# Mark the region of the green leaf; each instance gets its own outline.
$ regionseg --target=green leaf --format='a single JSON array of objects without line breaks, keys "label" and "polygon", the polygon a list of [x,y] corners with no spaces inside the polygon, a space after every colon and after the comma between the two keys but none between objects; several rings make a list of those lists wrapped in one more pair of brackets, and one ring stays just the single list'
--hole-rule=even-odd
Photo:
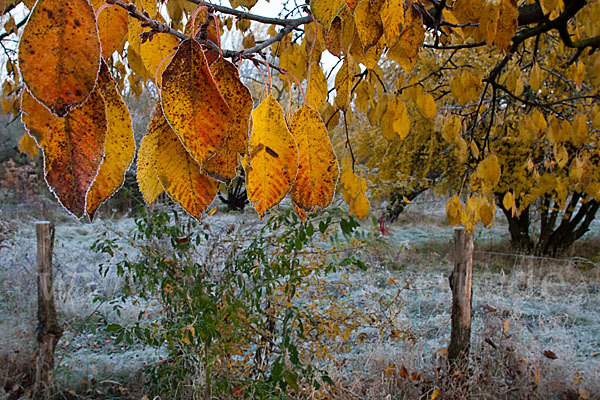
[{"label": "green leaf", "polygon": [[295,391],[299,391],[299,387],[297,383],[297,375],[291,371],[285,370],[283,373],[284,378],[287,384],[292,387]]},{"label": "green leaf", "polygon": [[123,328],[118,324],[109,324],[105,329],[106,332],[115,332],[120,330]]}]

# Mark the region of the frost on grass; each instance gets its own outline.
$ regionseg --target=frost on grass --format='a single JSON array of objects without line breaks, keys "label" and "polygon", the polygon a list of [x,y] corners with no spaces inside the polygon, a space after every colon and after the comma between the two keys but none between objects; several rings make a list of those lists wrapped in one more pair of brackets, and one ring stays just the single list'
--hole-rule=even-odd
[{"label": "frost on grass", "polygon": [[[344,255],[359,255],[368,269],[343,268],[328,274],[309,274],[294,303],[322,316],[323,341],[317,349],[327,350],[319,362],[342,389],[338,398],[351,398],[351,393],[361,393],[362,398],[381,398],[388,395],[409,399],[422,389],[425,381],[435,379],[436,368],[443,368],[450,329],[450,292],[447,278],[452,268],[451,251],[452,230],[444,222],[443,208],[428,203],[412,206],[389,231],[391,235],[347,248]],[[494,228],[476,235],[473,311],[473,387],[488,394],[509,389],[504,372],[514,373],[513,388],[529,393],[533,382],[540,397],[584,389],[591,393],[600,392],[600,269],[598,264],[573,261],[555,261],[503,255],[507,239],[506,228],[500,218]],[[123,283],[111,269],[106,277],[99,274],[98,265],[110,266],[110,259],[88,249],[103,231],[114,236],[122,248],[133,257],[136,250],[128,246],[134,223],[131,218],[95,221],[92,225],[65,220],[57,226],[54,260],[56,305],[66,333],[57,347],[57,383],[63,387],[79,387],[83,381],[141,382],[143,368],[161,359],[160,353],[134,345],[114,345],[114,338],[102,331],[103,317],[121,323],[133,322],[140,312],[152,313],[157,304],[124,303],[118,317],[109,303],[94,302],[94,298],[114,298],[123,289]],[[6,247],[0,248],[0,284],[3,295],[0,301],[0,354],[3,360],[27,360],[34,347],[35,306],[35,234],[33,221],[19,221]],[[249,235],[260,228],[254,214],[215,214],[205,228],[213,231],[227,231],[230,226],[246,224]],[[553,360],[543,355],[545,350],[551,350],[558,358]],[[375,228],[365,223],[362,231],[375,233]],[[415,376],[403,378],[402,367]],[[595,222],[589,241],[600,225]],[[315,244],[323,250],[328,244]],[[501,374],[497,365],[506,370]]]}]

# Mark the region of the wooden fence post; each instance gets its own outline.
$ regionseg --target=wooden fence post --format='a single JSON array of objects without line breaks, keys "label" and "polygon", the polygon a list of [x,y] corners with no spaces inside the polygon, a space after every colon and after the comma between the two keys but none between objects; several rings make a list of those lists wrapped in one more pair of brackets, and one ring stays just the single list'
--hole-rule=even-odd
[{"label": "wooden fence post", "polygon": [[57,320],[53,294],[52,261],[55,228],[49,221],[36,222],[37,242],[37,272],[38,294],[38,321],[37,334],[38,348],[35,355],[35,379],[32,397],[40,399],[50,397],[54,364],[54,353],[56,345],[61,336],[63,331]]},{"label": "wooden fence post", "polygon": [[474,247],[473,234],[460,227],[455,229],[454,234],[454,268],[452,273],[449,278],[452,296],[451,337],[448,352],[448,359],[451,366],[466,367],[468,363],[470,348],[471,324],[472,290],[473,253]]}]

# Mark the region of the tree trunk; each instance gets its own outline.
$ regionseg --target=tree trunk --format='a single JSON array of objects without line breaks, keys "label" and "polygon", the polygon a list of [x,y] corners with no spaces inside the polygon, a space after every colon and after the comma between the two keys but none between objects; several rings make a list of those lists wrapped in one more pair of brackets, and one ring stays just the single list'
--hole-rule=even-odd
[{"label": "tree trunk", "polygon": [[451,336],[448,352],[448,358],[451,366],[457,368],[467,367],[468,363],[470,348],[471,324],[472,294],[472,283],[473,253],[474,247],[473,234],[464,230],[464,228],[456,228],[454,232],[455,243],[454,254],[454,269],[449,278],[452,295]]},{"label": "tree trunk", "polygon": [[[545,255],[553,257],[559,256],[571,247],[574,243],[577,240],[587,232],[592,221],[593,221],[600,206],[599,202],[592,200],[578,206],[578,211],[573,215],[572,213],[568,215],[568,218],[563,218],[559,224],[545,242],[540,242],[536,248],[536,255]],[[573,204],[573,209],[578,204]]]},{"label": "tree trunk", "polygon": [[505,215],[509,224],[509,231],[511,238],[511,244],[517,251],[530,252],[534,249],[534,244],[529,234],[530,224],[529,206],[518,215],[512,215],[512,210],[508,210],[504,208],[501,202],[502,198],[501,196],[496,196],[499,200],[499,207]]},{"label": "tree trunk", "polygon": [[36,227],[37,234],[38,300],[38,322],[37,333],[38,349],[35,355],[35,379],[33,393],[33,397],[39,399],[50,398],[54,365],[54,353],[56,345],[61,336],[63,331],[57,320],[53,296],[52,261],[52,255],[54,240],[54,226],[49,222],[37,222]]}]

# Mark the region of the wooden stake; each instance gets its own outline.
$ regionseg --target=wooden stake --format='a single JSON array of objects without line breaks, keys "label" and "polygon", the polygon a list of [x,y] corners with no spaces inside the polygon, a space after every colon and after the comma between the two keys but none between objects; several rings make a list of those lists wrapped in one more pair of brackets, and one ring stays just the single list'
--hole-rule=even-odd
[{"label": "wooden stake", "polygon": [[470,349],[471,323],[472,301],[472,279],[474,242],[472,233],[466,232],[464,228],[456,228],[454,232],[455,245],[454,250],[454,269],[449,278],[452,296],[451,337],[448,352],[448,358],[451,366],[467,368]]},{"label": "wooden stake", "polygon": [[55,228],[49,221],[36,222],[37,243],[38,319],[37,335],[38,347],[35,356],[35,380],[33,392],[33,397],[38,399],[49,398],[52,384],[52,377],[54,366],[54,353],[56,345],[61,336],[63,331],[57,320],[53,294],[52,261]]}]

